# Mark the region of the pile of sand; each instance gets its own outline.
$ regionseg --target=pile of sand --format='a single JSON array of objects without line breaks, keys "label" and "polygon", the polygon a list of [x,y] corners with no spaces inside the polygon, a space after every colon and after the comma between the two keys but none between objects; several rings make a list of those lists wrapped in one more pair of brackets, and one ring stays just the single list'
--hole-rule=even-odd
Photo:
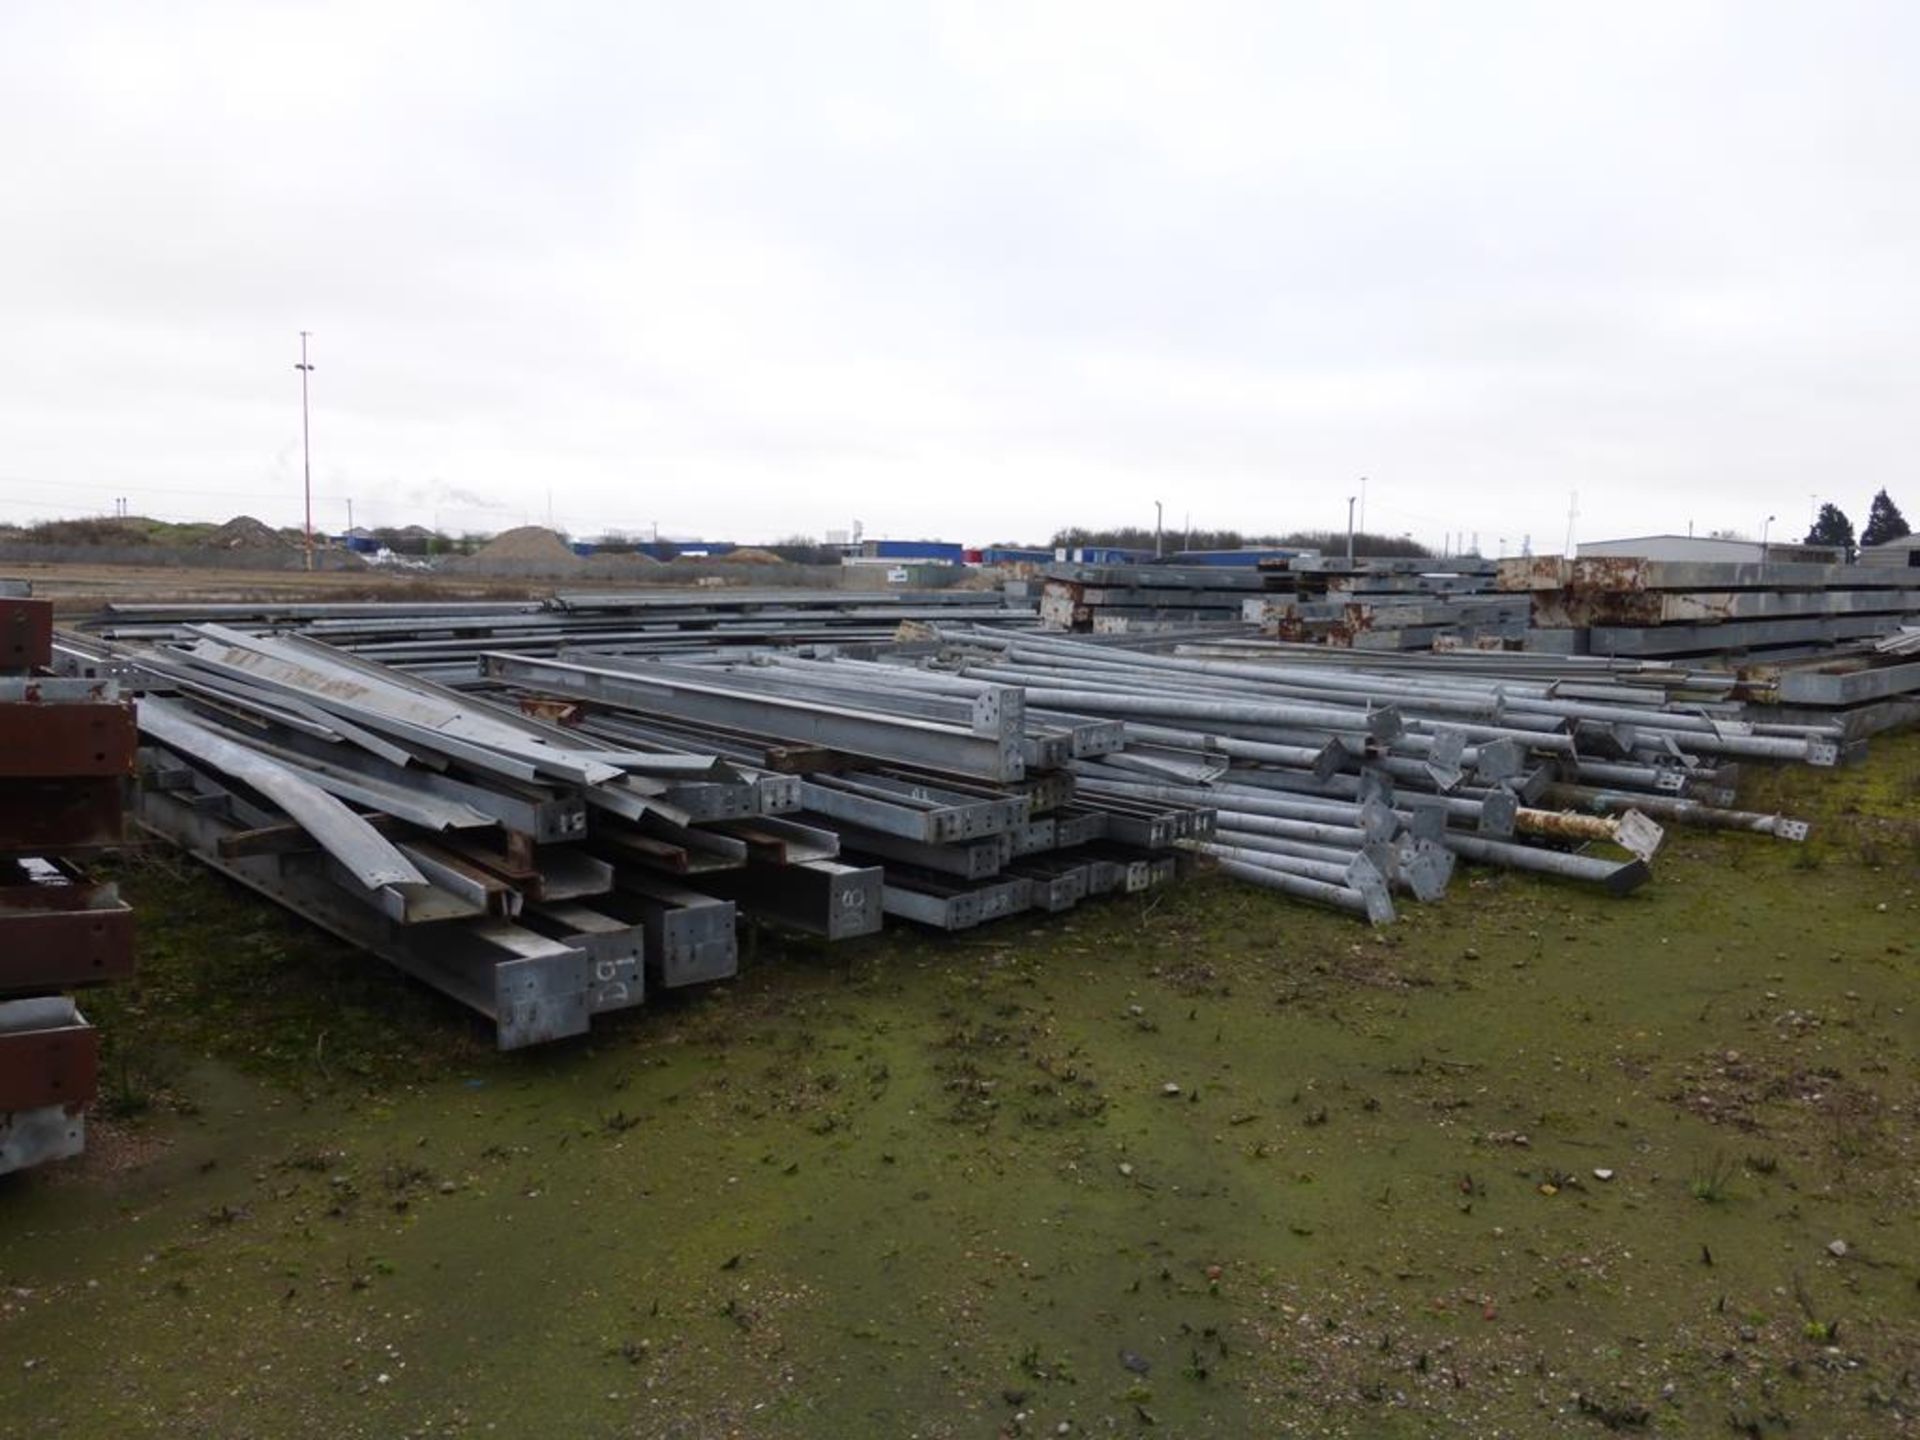
[{"label": "pile of sand", "polygon": [[776,565],[784,563],[780,557],[766,550],[752,547],[741,547],[711,558],[718,563],[736,563],[754,565]]},{"label": "pile of sand", "polygon": [[523,526],[502,533],[476,552],[474,558],[479,560],[562,565],[578,559],[558,534],[546,528],[535,526]]},{"label": "pile of sand", "polygon": [[240,515],[231,519],[207,535],[199,544],[201,548],[224,551],[286,551],[298,548],[277,531],[252,516]]}]

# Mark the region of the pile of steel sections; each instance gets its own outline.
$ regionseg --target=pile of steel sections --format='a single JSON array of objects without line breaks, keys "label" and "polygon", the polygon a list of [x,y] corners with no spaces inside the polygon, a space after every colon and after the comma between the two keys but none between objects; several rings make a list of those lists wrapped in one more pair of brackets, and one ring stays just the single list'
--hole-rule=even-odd
[{"label": "pile of steel sections", "polygon": [[909,684],[857,694],[786,682],[778,668],[675,664],[617,656],[489,654],[464,691],[302,636],[193,624],[171,642],[74,662],[119,665],[142,692],[140,822],[227,874],[447,993],[493,1021],[503,1049],[583,1033],[595,1014],[640,1004],[650,988],[716,980],[736,973],[738,914],[834,941],[873,933],[889,914],[954,930],[1029,908],[1064,908],[1089,893],[1146,887],[1171,877],[1175,841],[1205,830],[1209,813],[1196,806],[1075,801],[1069,762],[1119,746],[1118,724],[1027,715],[1017,690],[958,700]]},{"label": "pile of steel sections", "polygon": [[637,592],[563,592],[537,600],[386,602],[115,602],[87,623],[86,630],[105,642],[147,644],[187,641],[194,624],[216,623],[253,633],[297,633],[380,663],[457,684],[473,677],[477,654],[487,651],[551,657],[567,646],[586,645],[616,653],[671,655],[736,647],[887,643],[902,627],[963,616],[971,623],[1027,627],[1036,623],[1034,605],[990,591],[948,590],[917,592],[679,587]]},{"label": "pile of steel sections", "polygon": [[[1088,896],[1145,889],[1173,878],[1177,842],[1209,832],[1213,814],[1202,804],[1081,795],[1070,769],[1077,760],[1121,750],[1125,727],[1107,719],[1032,709],[1017,687],[950,685],[934,674],[909,667],[771,653],[744,659],[715,654],[696,665],[571,649],[552,661],[500,653],[485,656],[486,677],[527,697],[565,697],[579,726],[603,740],[702,747],[797,776],[804,821],[835,837],[843,857],[881,873],[885,914],[950,931],[1031,909],[1065,910]],[[768,903],[764,882],[749,874],[724,883],[747,910]]]},{"label": "pile of steel sections", "polygon": [[[1531,680],[1475,673],[1480,662],[1502,670],[1510,656],[1391,657],[1383,669],[1359,652],[1322,650],[1318,662],[1303,663],[1299,646],[1214,641],[1156,651],[1056,636],[1017,636],[952,628],[935,663],[952,684],[1020,688],[1029,707],[1121,720],[1129,736],[1125,752],[1075,760],[1079,795],[1213,806],[1218,833],[1191,845],[1246,878],[1380,920],[1392,913],[1381,891],[1437,897],[1455,857],[1587,880],[1619,894],[1645,882],[1666,822],[1755,831],[1797,841],[1808,833],[1802,820],[1730,809],[1739,764],[1756,761],[1833,766],[1843,753],[1839,727],[1754,720],[1735,699],[1702,700],[1674,673],[1665,684],[1631,684],[1633,674]],[[1250,871],[1286,871],[1280,880]]]},{"label": "pile of steel sections", "polygon": [[1372,650],[1425,649],[1441,638],[1472,641],[1517,640],[1529,624],[1526,598],[1498,591],[1494,562],[1482,560],[1346,559],[1316,555],[1266,559],[1256,567],[1159,564],[1047,567],[1040,587],[1039,610],[1042,627],[1052,631],[1123,635],[1174,634],[1200,625],[1255,626],[1276,638]]},{"label": "pile of steel sections", "polygon": [[89,852],[119,842],[124,783],[132,771],[135,748],[133,711],[114,682],[52,678],[45,673],[51,659],[51,604],[31,598],[23,582],[0,581],[0,1173],[78,1154],[84,1147],[84,1110],[97,1091],[99,1038],[66,992],[127,977],[134,965],[132,916],[111,884],[92,879],[78,862]]},{"label": "pile of steel sections", "polygon": [[1528,647],[1612,656],[1784,662],[1830,651],[1837,645],[1883,637],[1920,614],[1920,582],[1911,571],[1887,567],[1793,563],[1686,562],[1622,557],[1566,558],[1550,556],[1500,561],[1499,588],[1527,599],[1532,609]]}]

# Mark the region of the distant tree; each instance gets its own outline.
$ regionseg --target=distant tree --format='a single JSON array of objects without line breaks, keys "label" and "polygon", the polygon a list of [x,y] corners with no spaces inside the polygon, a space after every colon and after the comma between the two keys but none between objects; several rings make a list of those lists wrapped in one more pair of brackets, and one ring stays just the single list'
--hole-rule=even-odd
[{"label": "distant tree", "polygon": [[1903,538],[1911,534],[1911,530],[1897,506],[1883,487],[1873,498],[1866,524],[1859,537],[1862,546],[1872,546]]},{"label": "distant tree", "polygon": [[[1355,558],[1431,558],[1435,552],[1408,536],[1396,536],[1356,531],[1353,538]],[[1324,554],[1345,556],[1347,539],[1345,530],[1295,532],[1280,538],[1278,544],[1288,547],[1319,549]]]},{"label": "distant tree", "polygon": [[1855,549],[1855,532],[1851,521],[1838,507],[1830,503],[1822,503],[1816,520],[1809,530],[1804,543],[1810,545],[1839,547],[1850,557]]},{"label": "distant tree", "polygon": [[[1168,556],[1183,550],[1218,550],[1248,548],[1315,548],[1329,554],[1345,554],[1346,531],[1317,531],[1253,535],[1234,530],[1169,530],[1164,533],[1162,547]],[[1069,527],[1056,532],[1044,548],[1106,546],[1152,551],[1155,544],[1152,530],[1138,527],[1122,527],[1096,530],[1084,527]],[[1430,557],[1434,552],[1408,537],[1355,532],[1354,553],[1362,557]]]}]

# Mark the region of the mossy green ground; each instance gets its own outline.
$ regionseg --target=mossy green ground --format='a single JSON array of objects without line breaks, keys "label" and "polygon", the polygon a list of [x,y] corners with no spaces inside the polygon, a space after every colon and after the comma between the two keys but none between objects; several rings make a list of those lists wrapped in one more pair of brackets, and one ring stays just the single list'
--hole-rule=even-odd
[{"label": "mossy green ground", "polygon": [[20,1435],[990,1436],[1004,1434],[1474,1436],[1585,1433],[1880,1435],[1920,1433],[1920,870],[1914,823],[1920,737],[1900,737],[1860,769],[1761,782],[1821,828],[1806,848],[1752,836],[1676,835],[1645,891],[1623,900],[1502,872],[1462,871],[1447,899],[1380,933],[1217,879],[946,939],[903,929],[849,948],[760,945],[740,981],[601,1024],[591,1042],[502,1057],[458,1010],[177,861],[130,863],[125,879],[144,916],[142,980],[91,998],[111,1045],[106,1106],[89,1160],[0,1184],[0,1430]]}]

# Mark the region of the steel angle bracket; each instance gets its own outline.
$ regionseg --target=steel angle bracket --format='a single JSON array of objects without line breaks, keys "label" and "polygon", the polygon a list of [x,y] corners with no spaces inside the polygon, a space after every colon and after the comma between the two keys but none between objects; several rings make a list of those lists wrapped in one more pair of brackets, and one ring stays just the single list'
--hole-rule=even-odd
[{"label": "steel angle bracket", "polygon": [[1395,908],[1392,903],[1385,878],[1374,864],[1363,853],[1347,866],[1344,877],[1347,885],[1363,897],[1369,922],[1376,925],[1393,923],[1396,918]]},{"label": "steel angle bracket", "polygon": [[1492,783],[1518,775],[1524,766],[1526,752],[1519,742],[1510,737],[1494,741],[1484,742],[1478,746],[1474,770],[1476,780],[1486,783]]},{"label": "steel angle bracket", "polygon": [[1454,852],[1433,841],[1403,836],[1394,849],[1394,875],[1418,901],[1429,904],[1443,897],[1457,863]]},{"label": "steel angle bracket", "polygon": [[1497,787],[1488,791],[1482,799],[1482,807],[1477,829],[1480,834],[1492,836],[1508,836],[1513,833],[1520,804],[1519,797],[1507,789]]},{"label": "steel angle bracket", "polygon": [[1638,810],[1629,809],[1617,817],[1614,838],[1616,843],[1643,861],[1650,862],[1664,841],[1665,830]]},{"label": "steel angle bracket", "polygon": [[1443,792],[1450,791],[1460,784],[1463,776],[1462,763],[1466,738],[1464,732],[1452,727],[1439,727],[1434,730],[1432,749],[1421,760],[1422,767],[1437,789]]}]

